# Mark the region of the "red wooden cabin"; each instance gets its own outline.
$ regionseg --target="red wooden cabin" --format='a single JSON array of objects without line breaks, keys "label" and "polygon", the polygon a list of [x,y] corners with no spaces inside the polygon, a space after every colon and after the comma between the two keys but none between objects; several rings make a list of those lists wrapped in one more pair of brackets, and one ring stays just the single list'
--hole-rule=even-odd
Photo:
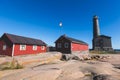
[{"label": "red wooden cabin", "polygon": [[88,49],[88,44],[80,40],[75,39],[70,37],[65,36],[67,35],[62,35],[62,36],[58,38],[55,42],[56,50],[63,53],[71,53],[77,51],[87,51]]},{"label": "red wooden cabin", "polygon": [[46,52],[46,43],[40,40],[26,37],[19,36],[11,34],[5,33],[1,36],[0,41],[0,55],[16,56],[18,55],[33,54],[41,53]]}]

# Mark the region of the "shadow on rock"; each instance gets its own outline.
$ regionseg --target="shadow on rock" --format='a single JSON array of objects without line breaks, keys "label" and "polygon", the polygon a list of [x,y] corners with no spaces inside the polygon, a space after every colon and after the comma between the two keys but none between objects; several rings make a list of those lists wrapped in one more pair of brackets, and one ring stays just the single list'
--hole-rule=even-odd
[{"label": "shadow on rock", "polygon": [[93,80],[117,80],[115,79],[109,75],[97,75],[93,77]]}]

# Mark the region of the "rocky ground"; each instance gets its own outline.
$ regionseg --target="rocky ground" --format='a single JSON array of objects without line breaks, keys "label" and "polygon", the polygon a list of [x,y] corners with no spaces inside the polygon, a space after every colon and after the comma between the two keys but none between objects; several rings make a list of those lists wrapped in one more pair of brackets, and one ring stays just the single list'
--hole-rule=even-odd
[{"label": "rocky ground", "polygon": [[41,62],[37,60],[35,60],[33,59],[34,62],[28,64],[27,63],[23,69],[5,70],[1,70],[0,73],[0,80],[120,80],[120,54],[98,54],[100,55],[93,54],[95,55],[90,55],[91,59],[89,60],[81,60],[77,58],[76,57],[72,59],[72,58],[68,60],[61,61],[59,57],[56,57],[59,59],[51,58],[53,59],[47,59],[52,61],[50,62],[51,61],[41,64]]}]

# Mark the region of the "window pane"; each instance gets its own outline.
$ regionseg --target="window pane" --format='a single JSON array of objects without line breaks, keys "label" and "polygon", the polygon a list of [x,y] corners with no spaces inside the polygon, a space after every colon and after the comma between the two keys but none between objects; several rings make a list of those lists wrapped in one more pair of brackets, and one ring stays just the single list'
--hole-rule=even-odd
[{"label": "window pane", "polygon": [[61,43],[58,43],[57,46],[59,48],[61,48]]},{"label": "window pane", "polygon": [[26,50],[26,45],[20,45],[20,50]]},{"label": "window pane", "polygon": [[33,50],[37,50],[37,45],[33,45]]},{"label": "window pane", "polygon": [[64,45],[65,48],[68,48],[69,47],[69,43],[67,41]]},{"label": "window pane", "polygon": [[3,50],[6,50],[7,46],[5,45],[3,45]]},{"label": "window pane", "polygon": [[45,50],[45,46],[41,46],[41,50]]}]

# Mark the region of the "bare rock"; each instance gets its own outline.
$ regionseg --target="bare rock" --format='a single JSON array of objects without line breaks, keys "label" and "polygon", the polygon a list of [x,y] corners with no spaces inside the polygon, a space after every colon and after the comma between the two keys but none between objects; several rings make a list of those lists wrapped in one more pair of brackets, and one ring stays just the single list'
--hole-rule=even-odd
[{"label": "bare rock", "polygon": [[93,80],[117,80],[113,78],[109,75],[97,75],[93,77]]}]

